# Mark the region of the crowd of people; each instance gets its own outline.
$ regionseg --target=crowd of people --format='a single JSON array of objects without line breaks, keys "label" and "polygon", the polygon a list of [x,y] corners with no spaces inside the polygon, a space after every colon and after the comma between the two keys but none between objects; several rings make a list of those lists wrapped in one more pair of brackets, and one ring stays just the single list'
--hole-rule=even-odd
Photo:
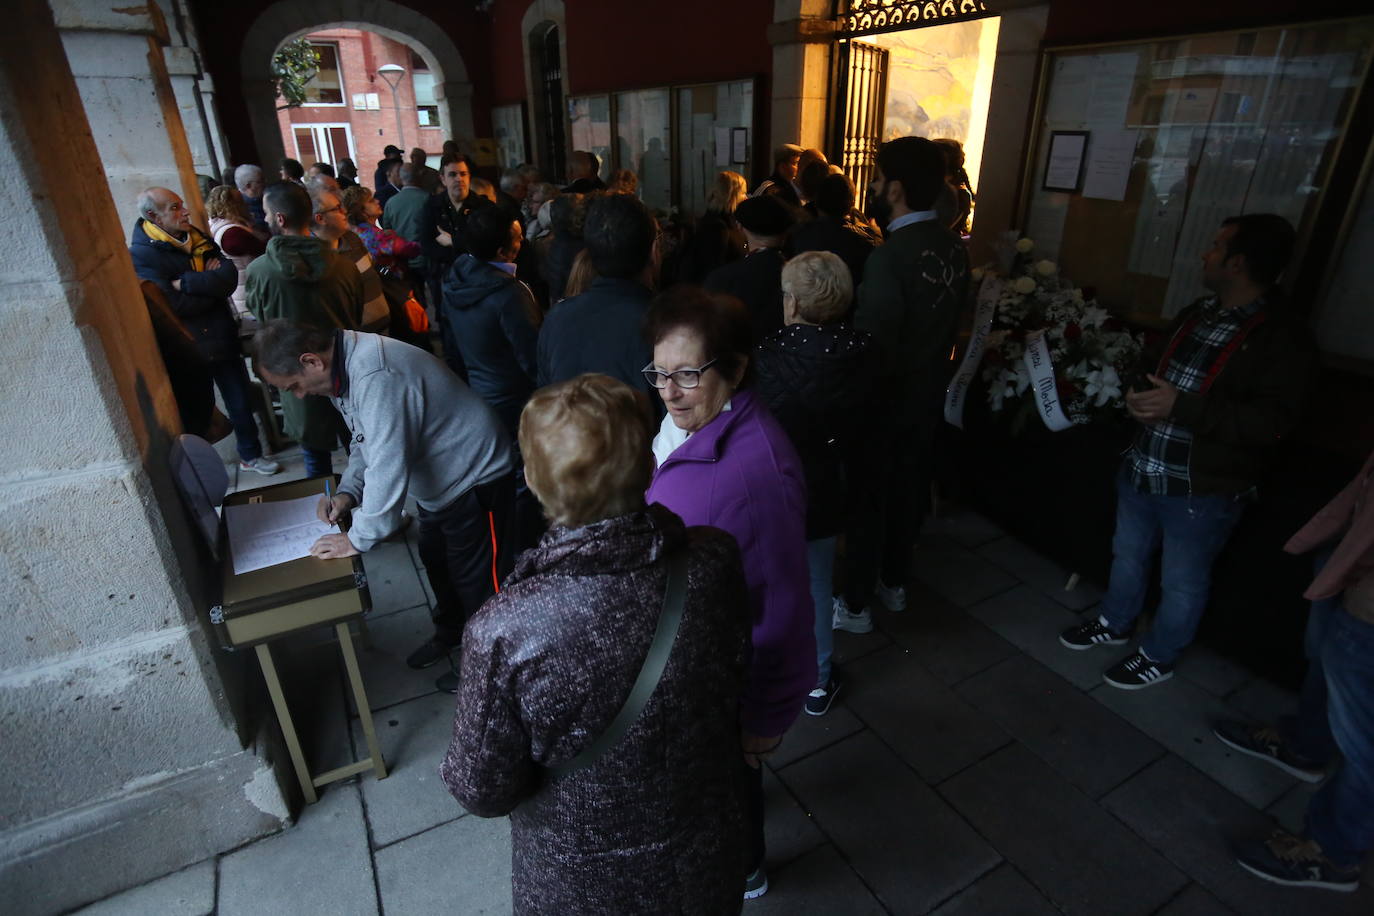
[{"label": "crowd of people", "polygon": [[[257,165],[241,165],[208,195],[209,233],[191,225],[183,200],[168,188],[144,191],[130,249],[155,317],[174,314],[184,334],[158,333],[187,431],[210,436],[218,418],[207,387],[218,386],[244,470],[273,475],[280,465],[262,453],[240,341],[248,341],[256,375],[279,391],[286,433],[300,443],[309,475],[330,476],[341,444],[348,462],[320,517],[346,526],[311,548],[324,559],[364,554],[406,526],[405,501],[416,501],[420,552],[435,597],[432,634],[406,658],[418,670],[442,665],[436,686],[457,695],[454,738],[440,770],[446,786],[470,812],[511,816],[517,912],[576,912],[589,892],[610,912],[731,912],[766,891],[762,766],[800,714],[827,715],[846,682],[832,659],[832,632],[871,633],[875,606],[903,612],[918,527],[929,508],[936,436],[971,277],[964,237],[974,200],[957,143],[906,136],[880,146],[861,211],[853,182],[818,150],[780,147],[770,176],[750,193],[742,174],[720,171],[691,226],[665,225],[637,198],[635,175],[619,169],[604,184],[596,155],[574,151],[562,188],[528,165],[486,182],[451,141],[434,170],[422,150],[387,149],[369,189],[353,167],[283,161],[272,184]],[[1275,285],[1293,249],[1293,229],[1277,216],[1228,218],[1203,260],[1208,296],[1183,313],[1145,360],[1126,400],[1140,430],[1122,465],[1112,572],[1100,615],[1061,634],[1069,650],[1124,645],[1131,637],[1161,552],[1163,598],[1139,649],[1105,672],[1108,685],[1139,690],[1169,679],[1206,606],[1212,568],[1274,448],[1297,420],[1315,352]],[[1373,520],[1359,480],[1293,542],[1294,551],[1326,545],[1309,643],[1314,665],[1299,727],[1283,731],[1219,722],[1219,740],[1307,778],[1340,751],[1346,761],[1314,801],[1307,836],[1277,836],[1240,854],[1242,865],[1269,880],[1353,890],[1374,829]]]}]

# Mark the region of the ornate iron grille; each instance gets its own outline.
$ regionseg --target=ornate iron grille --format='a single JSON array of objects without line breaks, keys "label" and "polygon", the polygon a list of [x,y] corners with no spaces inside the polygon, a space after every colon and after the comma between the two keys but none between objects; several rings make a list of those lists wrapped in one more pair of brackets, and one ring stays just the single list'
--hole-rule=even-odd
[{"label": "ornate iron grille", "polygon": [[990,14],[983,0],[890,0],[849,0],[847,13],[844,18],[844,32],[849,35],[862,35],[976,18]]},{"label": "ornate iron grille", "polygon": [[842,152],[841,166],[845,174],[854,182],[859,199],[862,203],[876,160],[876,151],[881,142],[886,106],[887,71],[889,53],[887,49],[854,41],[842,43],[844,81],[839,98],[845,99],[845,106],[840,147]]},{"label": "ornate iron grille", "polygon": [[561,59],[558,28],[552,25],[537,39],[538,64],[541,81],[541,127],[538,138],[541,156],[540,164],[550,179],[554,176],[564,177],[566,152],[565,143]]}]

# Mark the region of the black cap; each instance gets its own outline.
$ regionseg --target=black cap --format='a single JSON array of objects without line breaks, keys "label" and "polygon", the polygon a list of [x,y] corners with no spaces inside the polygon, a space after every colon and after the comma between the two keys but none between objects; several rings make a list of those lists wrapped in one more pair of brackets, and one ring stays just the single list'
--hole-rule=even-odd
[{"label": "black cap", "polygon": [[403,150],[393,145],[386,145],[383,150],[384,156],[388,158],[393,155],[399,155],[403,154]]},{"label": "black cap", "polygon": [[793,223],[793,215],[785,204],[776,195],[765,194],[760,196],[747,199],[739,203],[734,212],[734,217],[740,226],[755,235],[768,237],[783,235],[789,231]]}]

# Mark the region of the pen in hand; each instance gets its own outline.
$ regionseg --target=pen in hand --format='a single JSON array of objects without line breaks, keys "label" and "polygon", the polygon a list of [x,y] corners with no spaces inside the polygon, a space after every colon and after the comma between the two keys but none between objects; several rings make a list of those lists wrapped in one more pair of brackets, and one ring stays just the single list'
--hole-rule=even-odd
[{"label": "pen in hand", "polygon": [[337,527],[334,514],[334,508],[332,502],[332,493],[330,480],[327,477],[324,482],[326,499],[328,504],[328,509],[326,513],[327,518],[331,527]]}]

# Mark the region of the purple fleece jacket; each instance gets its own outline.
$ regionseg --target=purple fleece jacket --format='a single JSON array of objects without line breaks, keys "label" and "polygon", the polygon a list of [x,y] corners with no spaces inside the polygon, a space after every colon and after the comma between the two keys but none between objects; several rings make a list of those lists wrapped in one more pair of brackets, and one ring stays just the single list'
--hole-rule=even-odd
[{"label": "purple fleece jacket", "polygon": [[646,495],[648,503],[660,503],[681,517],[687,526],[709,525],[733,534],[741,550],[752,615],[752,653],[742,705],[742,725],[747,732],[764,737],[781,736],[795,720],[817,676],[813,602],[810,594],[805,535],[806,487],[801,463],[783,428],[747,390],[732,396],[731,407],[690,437],[657,468]]}]

